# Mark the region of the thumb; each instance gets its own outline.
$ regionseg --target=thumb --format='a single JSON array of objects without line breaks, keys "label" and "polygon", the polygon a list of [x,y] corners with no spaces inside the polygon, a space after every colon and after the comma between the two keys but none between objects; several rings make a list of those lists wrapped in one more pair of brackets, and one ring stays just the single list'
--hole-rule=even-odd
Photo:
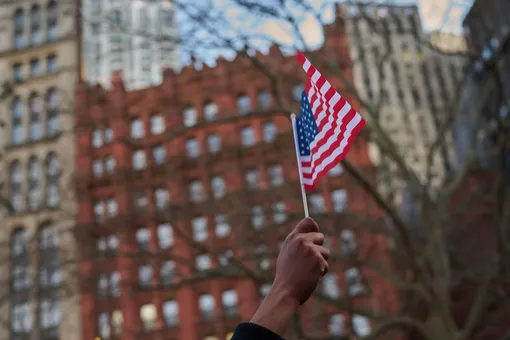
[{"label": "thumb", "polygon": [[308,217],[299,222],[295,228],[293,232],[294,233],[301,233],[320,232],[319,227],[317,223],[311,218]]}]

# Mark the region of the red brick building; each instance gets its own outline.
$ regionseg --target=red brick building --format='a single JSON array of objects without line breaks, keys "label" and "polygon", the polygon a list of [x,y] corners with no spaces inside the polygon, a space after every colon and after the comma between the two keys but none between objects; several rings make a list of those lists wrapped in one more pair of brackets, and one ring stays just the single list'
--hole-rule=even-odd
[{"label": "red brick building", "polygon": [[[83,340],[99,336],[103,339],[226,339],[240,321],[249,319],[267,290],[279,245],[295,222],[303,216],[289,114],[276,111],[270,80],[246,58],[239,57],[232,61],[219,60],[216,67],[199,70],[187,67],[179,75],[165,70],[163,85],[139,91],[126,92],[120,73],[114,76],[111,90],[81,85],[76,97],[77,179],[79,203],[78,225],[83,237],[82,284]],[[345,254],[353,250],[356,244],[363,244],[362,253],[372,252],[381,258],[385,240],[355,234],[349,227],[352,221],[344,212],[348,209],[358,215],[375,216],[375,206],[338,165],[309,195],[310,210],[326,233],[330,234],[329,246]],[[272,48],[267,56],[257,56],[281,77],[277,87],[293,108],[298,110],[299,102],[292,100],[293,93],[299,95],[304,75],[294,57],[284,57],[278,48]],[[322,281],[325,294],[332,299],[340,297],[340,286],[350,295],[362,294],[367,282],[376,280],[375,275],[332,263],[331,273]],[[307,331],[339,333],[349,328],[331,306],[321,306],[311,301],[302,313]],[[328,38],[348,76],[349,61],[342,23],[337,22],[328,28]],[[384,284],[371,285],[371,296],[361,302],[380,310],[396,303],[395,294]],[[367,143],[359,137],[348,157],[362,171],[376,175],[367,155]],[[363,332],[369,325],[367,320],[357,317],[353,325]]]}]

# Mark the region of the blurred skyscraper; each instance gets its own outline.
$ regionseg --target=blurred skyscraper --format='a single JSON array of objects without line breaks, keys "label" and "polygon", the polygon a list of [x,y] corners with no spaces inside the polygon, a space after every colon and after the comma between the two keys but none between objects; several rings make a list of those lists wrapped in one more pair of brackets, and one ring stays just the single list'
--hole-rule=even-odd
[{"label": "blurred skyscraper", "polygon": [[109,86],[112,73],[118,70],[122,71],[127,88],[132,89],[148,87],[160,83],[162,79],[162,69],[166,67],[179,68],[180,64],[178,41],[179,36],[174,7],[171,0],[133,0],[129,1],[115,0],[104,1],[96,0],[83,0],[81,13],[82,45],[82,79],[91,83],[99,82],[105,87]]}]

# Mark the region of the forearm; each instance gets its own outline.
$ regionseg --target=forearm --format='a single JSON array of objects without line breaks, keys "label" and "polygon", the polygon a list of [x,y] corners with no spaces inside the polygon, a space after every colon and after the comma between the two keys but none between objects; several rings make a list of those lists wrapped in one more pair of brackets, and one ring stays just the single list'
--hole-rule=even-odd
[{"label": "forearm", "polygon": [[277,289],[272,289],[262,303],[250,321],[252,323],[254,323],[264,327],[283,337],[289,326],[292,317],[299,307],[299,303],[291,298],[284,292]]}]

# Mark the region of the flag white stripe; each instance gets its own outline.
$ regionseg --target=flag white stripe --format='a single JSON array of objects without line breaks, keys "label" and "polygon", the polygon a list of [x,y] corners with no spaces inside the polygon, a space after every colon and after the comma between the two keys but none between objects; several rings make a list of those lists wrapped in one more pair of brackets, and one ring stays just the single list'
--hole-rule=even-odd
[{"label": "flag white stripe", "polygon": [[331,155],[326,158],[319,164],[315,166],[315,170],[312,174],[312,178],[305,177],[303,178],[304,184],[311,185],[316,180],[319,173],[327,166],[334,161],[336,157],[342,153],[347,145],[349,137],[351,136],[352,132],[357,125],[361,122],[361,116],[358,115],[350,121],[345,132],[345,136],[342,140],[339,147],[335,149]]}]

